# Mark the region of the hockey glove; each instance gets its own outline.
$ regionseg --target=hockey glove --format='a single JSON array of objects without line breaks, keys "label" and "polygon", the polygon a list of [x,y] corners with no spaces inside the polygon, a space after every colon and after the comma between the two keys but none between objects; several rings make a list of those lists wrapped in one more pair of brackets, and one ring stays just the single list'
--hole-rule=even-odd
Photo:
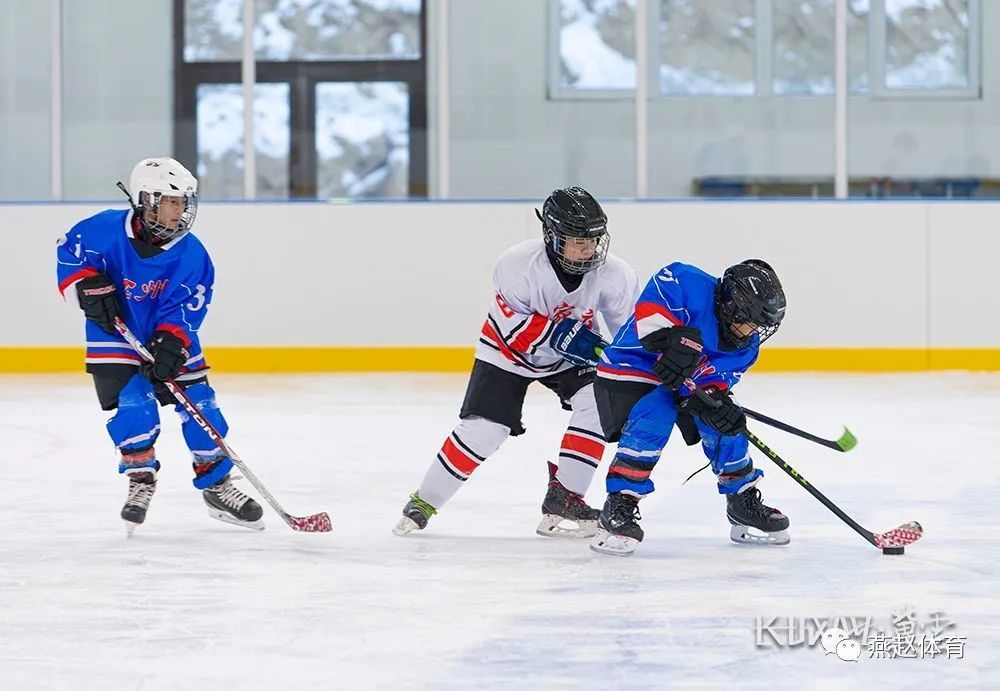
[{"label": "hockey glove", "polygon": [[722,391],[713,385],[702,389],[717,405],[717,407],[693,394],[681,403],[681,407],[700,419],[704,423],[723,435],[729,436],[741,434],[746,429],[746,417],[743,411],[733,400],[729,391]]},{"label": "hockey glove", "polygon": [[555,325],[550,336],[549,345],[566,360],[575,365],[582,367],[592,367],[596,365],[601,351],[608,345],[598,334],[590,330],[581,322],[572,318],[564,318]]},{"label": "hockey glove", "polygon": [[79,302],[86,318],[98,325],[101,329],[110,334],[115,334],[114,321],[121,313],[114,284],[108,277],[102,274],[98,274],[80,280],[76,285]]},{"label": "hockey glove", "polygon": [[677,326],[656,331],[640,339],[641,344],[645,350],[660,353],[652,367],[653,371],[669,389],[676,390],[693,374],[701,358],[703,345],[700,329],[684,326]]},{"label": "hockey glove", "polygon": [[188,351],[184,345],[183,341],[173,334],[165,331],[157,331],[153,336],[148,345],[148,349],[154,358],[154,362],[146,362],[141,367],[143,375],[152,382],[163,381],[176,378],[189,356]]}]

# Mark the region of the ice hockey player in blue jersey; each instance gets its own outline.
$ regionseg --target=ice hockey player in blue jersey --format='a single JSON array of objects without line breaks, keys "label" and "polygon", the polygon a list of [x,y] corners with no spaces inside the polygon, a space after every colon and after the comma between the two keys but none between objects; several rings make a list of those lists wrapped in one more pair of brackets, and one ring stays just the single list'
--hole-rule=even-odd
[{"label": "ice hockey player in blue jersey", "polygon": [[[128,495],[121,514],[129,533],[144,521],[156,487],[159,465],[154,448],[161,427],[157,405],[177,404],[163,382],[174,378],[221,435],[229,430],[207,378],[208,370],[198,333],[212,298],[215,268],[203,244],[190,232],[197,212],[197,179],[178,162],[169,158],[152,158],[141,161],[131,173],[129,191],[130,210],[106,210],[76,224],[57,243],[57,284],[65,299],[72,287],[86,318],[86,369],[93,377],[102,410],[116,410],[106,427],[120,455],[119,473],[129,478]],[[262,530],[260,505],[236,487],[230,474],[233,464],[178,403],[183,437],[193,456],[194,486],[201,491],[212,518]],[[156,362],[145,364],[113,326],[119,316],[140,341],[146,343]]]},{"label": "ice hockey player in blue jersey", "polygon": [[[621,555],[631,554],[643,538],[637,502],[655,489],[650,475],[676,424],[688,444],[700,443],[718,479],[718,492],[726,497],[732,541],[750,544],[787,544],[789,520],[779,510],[763,505],[757,484],[764,474],[753,466],[744,434],[746,418],[730,391],[757,359],[760,345],[778,330],[785,313],[786,301],[783,289],[773,268],[762,260],[750,259],[727,269],[721,280],[693,266],[681,263],[670,264],[652,277],[638,299],[633,315],[619,330],[611,346],[603,350],[594,391],[603,431],[609,443],[618,441],[617,452],[609,468],[606,483],[608,494],[591,547],[596,552]],[[694,395],[695,387],[702,389],[709,397]]]}]

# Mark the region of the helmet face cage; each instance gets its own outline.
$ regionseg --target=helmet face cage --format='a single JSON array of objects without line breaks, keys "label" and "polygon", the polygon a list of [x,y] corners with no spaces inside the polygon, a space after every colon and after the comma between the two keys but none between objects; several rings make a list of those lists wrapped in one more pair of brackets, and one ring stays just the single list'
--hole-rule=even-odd
[{"label": "helmet face cage", "polygon": [[[197,195],[193,193],[170,195],[164,195],[158,191],[152,193],[139,191],[138,207],[142,213],[141,217],[144,225],[157,244],[163,244],[179,238],[191,230],[196,216],[198,203]],[[183,198],[184,206],[175,227],[171,227],[160,221],[161,201],[164,196]]]},{"label": "helmet face cage", "polygon": [[[610,243],[610,237],[606,230],[601,234],[590,237],[583,237],[559,233],[546,224],[544,231],[545,241],[551,246],[557,262],[564,271],[570,274],[583,274],[598,268],[605,263]],[[587,259],[577,260],[568,259],[566,252],[567,246],[572,247],[589,246],[593,247],[593,252]]]},{"label": "helmet face cage", "polygon": [[[734,297],[722,302],[720,306],[720,314],[723,330],[723,337],[737,349],[749,346],[755,334],[759,337],[758,346],[777,332],[780,322],[767,325],[756,322],[747,309],[741,305],[739,297]],[[737,324],[744,324],[752,326],[753,330],[748,336],[739,336],[732,328]]]},{"label": "helmet face cage", "polygon": [[556,190],[545,200],[541,212],[534,210],[542,225],[543,238],[548,247],[550,256],[563,271],[570,274],[583,274],[598,268],[605,263],[610,243],[610,237],[607,230],[607,217],[597,200],[583,188],[574,186]]}]

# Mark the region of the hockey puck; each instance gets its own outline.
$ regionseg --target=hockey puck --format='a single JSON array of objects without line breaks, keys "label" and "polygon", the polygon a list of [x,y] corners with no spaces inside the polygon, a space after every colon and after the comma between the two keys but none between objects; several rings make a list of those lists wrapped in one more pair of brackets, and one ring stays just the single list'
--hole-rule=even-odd
[{"label": "hockey puck", "polygon": [[888,555],[900,555],[904,554],[904,546],[898,546],[896,547],[886,547],[882,548],[883,554]]}]

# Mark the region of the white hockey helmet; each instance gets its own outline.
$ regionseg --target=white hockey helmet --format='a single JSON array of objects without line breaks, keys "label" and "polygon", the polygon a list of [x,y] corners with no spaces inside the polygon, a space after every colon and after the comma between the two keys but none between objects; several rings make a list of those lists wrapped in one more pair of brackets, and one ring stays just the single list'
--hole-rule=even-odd
[{"label": "white hockey helmet", "polygon": [[[172,157],[146,158],[137,164],[131,173],[129,190],[141,219],[154,240],[159,244],[177,239],[191,230],[196,216],[198,202],[197,195],[198,181],[186,168]],[[162,218],[160,205],[162,197],[179,197],[184,201],[178,218],[175,210],[165,211]]]}]

